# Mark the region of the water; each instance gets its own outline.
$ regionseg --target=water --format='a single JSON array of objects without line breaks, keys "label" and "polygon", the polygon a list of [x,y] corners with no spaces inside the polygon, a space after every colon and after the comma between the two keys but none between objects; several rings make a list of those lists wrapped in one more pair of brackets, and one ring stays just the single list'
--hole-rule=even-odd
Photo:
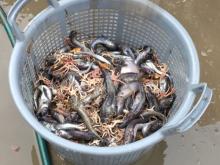
[{"label": "water", "polygon": [[[220,74],[218,73],[220,66],[218,63],[220,60],[220,48],[219,44],[220,42],[219,30],[220,24],[220,15],[219,11],[220,7],[220,0],[214,0],[210,1],[208,0],[153,0],[158,4],[167,10],[172,14],[180,21],[190,34],[195,44],[198,51],[201,67],[201,82],[207,82],[210,87],[214,89],[214,96],[211,104],[199,122],[191,129],[182,135],[177,135],[169,137],[155,147],[149,159],[144,157],[134,165],[142,165],[146,164],[151,165],[196,165],[219,164],[220,160],[219,154],[220,150],[219,146],[220,144],[220,113],[218,109],[220,106]],[[17,110],[10,96],[8,84],[7,71],[9,58],[11,52],[11,48],[1,25],[0,28],[0,53],[1,51],[0,62],[1,87],[2,94],[0,100],[0,120],[0,130],[2,130],[0,137],[0,164],[9,165],[18,163],[24,165],[28,165],[32,164],[37,165],[39,161],[37,157],[36,147],[33,134],[31,128],[26,124]],[[28,21],[36,14],[46,6],[45,1],[35,0],[35,2],[27,6],[19,17],[18,22],[23,25]],[[64,161],[53,151],[51,151],[55,164],[71,164]],[[15,0],[0,0],[0,4],[2,4],[7,11],[14,1]],[[13,152],[11,149],[11,145],[16,145],[20,146],[19,152]]]}]

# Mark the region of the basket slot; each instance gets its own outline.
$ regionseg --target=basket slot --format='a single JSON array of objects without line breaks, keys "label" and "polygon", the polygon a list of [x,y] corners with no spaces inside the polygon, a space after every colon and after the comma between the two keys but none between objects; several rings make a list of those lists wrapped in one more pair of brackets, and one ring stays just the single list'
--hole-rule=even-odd
[{"label": "basket slot", "polygon": [[31,59],[27,59],[25,63],[22,71],[22,75],[26,75],[25,76],[21,76],[21,88],[23,95],[25,102],[26,100],[27,106],[31,109],[33,109],[33,83],[34,77],[31,76],[33,76],[33,72],[30,71],[34,68],[34,67],[29,65],[29,61],[31,61]]},{"label": "basket slot", "polygon": [[46,56],[51,53],[60,48],[63,46],[63,42],[64,36],[62,36],[62,33],[61,28],[59,22],[58,22],[49,26],[48,28],[43,31],[35,41],[33,45],[33,52],[32,54],[36,60],[36,65],[37,69],[41,68],[43,66],[43,62]]},{"label": "basket slot", "polygon": [[122,37],[122,42],[125,43],[130,46],[135,47],[139,47],[144,45],[148,45],[152,46],[157,50],[160,55],[160,57],[164,62],[165,56],[165,52],[168,48],[168,47],[170,40],[169,36],[159,27],[155,24],[153,23],[149,20],[143,17],[135,15],[134,13],[126,13],[125,17],[124,22]]},{"label": "basket slot", "polygon": [[77,31],[78,33],[78,39],[82,40],[85,39],[89,39],[94,38],[98,36],[105,35],[105,36],[111,38],[114,42],[116,39],[117,26],[118,18],[118,12],[117,10],[109,9],[92,9],[90,10],[84,11],[71,14],[69,13],[66,17],[66,25],[67,31],[68,33],[73,30]]},{"label": "basket slot", "polygon": [[188,83],[189,80],[187,74],[186,76],[187,70],[187,64],[185,64],[186,61],[184,60],[180,50],[177,46],[174,46],[174,47],[170,53],[170,54],[166,62],[169,67],[169,72],[170,70],[171,75],[173,75],[174,83],[174,85],[176,89],[176,93],[177,97],[175,101],[175,103],[172,108],[171,111],[170,117],[174,116],[175,112],[179,109],[178,108],[181,104],[183,99],[187,92],[189,86]]}]

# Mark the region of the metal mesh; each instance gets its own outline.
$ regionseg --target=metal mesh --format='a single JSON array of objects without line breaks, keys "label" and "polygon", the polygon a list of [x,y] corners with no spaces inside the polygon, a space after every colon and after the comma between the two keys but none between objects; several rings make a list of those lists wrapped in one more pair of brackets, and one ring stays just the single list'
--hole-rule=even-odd
[{"label": "metal mesh", "polygon": [[[108,37],[115,41],[125,44],[132,47],[139,47],[145,45],[149,45],[156,49],[161,60],[169,65],[170,71],[174,78],[174,83],[177,90],[177,98],[173,107],[173,109],[177,110],[187,90],[188,84],[187,80],[189,75],[187,68],[189,67],[186,60],[184,58],[184,52],[171,40],[173,39],[172,34],[170,34],[160,26],[146,17],[141,16],[136,13],[126,11],[111,9],[90,9],[77,12],[68,11],[69,14],[63,13],[65,16],[65,20],[58,20],[55,22],[51,23],[44,29],[39,29],[37,38],[33,42],[30,55],[26,60],[22,74],[22,88],[23,94],[31,110],[31,107],[33,88],[32,82],[35,78],[33,72],[41,67],[45,56],[57,49],[63,46],[63,40],[66,34],[73,30],[78,31],[78,39],[85,39],[92,38],[103,35]],[[60,26],[65,22],[65,26]]]}]

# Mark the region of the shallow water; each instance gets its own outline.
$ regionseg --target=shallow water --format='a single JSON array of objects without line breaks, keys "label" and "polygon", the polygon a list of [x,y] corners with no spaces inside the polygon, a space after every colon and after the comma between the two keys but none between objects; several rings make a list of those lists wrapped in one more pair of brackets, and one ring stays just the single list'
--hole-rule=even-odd
[{"label": "shallow water", "polygon": [[[220,74],[218,73],[220,57],[220,37],[219,33],[220,21],[220,0],[214,0],[210,1],[208,0],[153,0],[158,4],[167,10],[177,18],[189,32],[197,48],[199,56],[201,68],[201,82],[207,82],[214,91],[214,95],[211,104],[199,122],[192,128],[183,135],[177,135],[169,137],[155,147],[150,158],[143,158],[134,165],[142,165],[146,164],[151,165],[205,165],[210,164],[212,165],[219,164],[220,160],[219,154],[220,152],[220,113],[218,109],[220,102]],[[34,135],[31,129],[25,122],[17,110],[10,95],[7,76],[8,70],[8,64],[11,51],[10,45],[5,34],[2,26],[0,24],[0,64],[1,68],[0,72],[1,78],[1,83],[0,90],[2,93],[0,100],[0,130],[3,130],[0,134],[0,164],[7,165],[15,164],[18,162],[23,165],[39,164],[39,159],[37,155]],[[26,7],[19,16],[18,22],[24,25],[28,21],[41,10],[46,6],[45,1],[40,0],[36,0]],[[0,0],[0,4],[8,11],[14,0]],[[52,150],[54,164],[69,164],[58,157],[56,153]],[[12,145],[20,146],[20,150],[17,152],[12,151]]]}]

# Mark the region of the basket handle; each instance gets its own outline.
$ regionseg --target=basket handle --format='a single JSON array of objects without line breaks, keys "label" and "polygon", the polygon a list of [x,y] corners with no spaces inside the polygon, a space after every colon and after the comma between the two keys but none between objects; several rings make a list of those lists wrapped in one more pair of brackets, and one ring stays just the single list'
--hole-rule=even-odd
[{"label": "basket handle", "polygon": [[181,120],[180,120],[178,124],[167,126],[164,127],[162,133],[165,136],[171,135],[177,133],[182,133],[186,131],[192,127],[201,117],[204,113],[209,104],[210,104],[212,96],[212,90],[209,88],[208,87],[206,83],[200,83],[202,84],[192,85],[192,91],[196,94],[201,93],[201,95],[199,99],[190,112]]},{"label": "basket handle", "polygon": [[[24,33],[21,31],[16,22],[16,19],[19,12],[22,8],[23,6],[27,4],[30,0],[17,0],[12,7],[9,12],[7,17],[9,24],[10,25],[14,35],[15,39],[18,40],[22,41],[24,38]],[[60,4],[56,1],[58,0],[48,0],[48,4],[53,7],[55,8]]]}]

